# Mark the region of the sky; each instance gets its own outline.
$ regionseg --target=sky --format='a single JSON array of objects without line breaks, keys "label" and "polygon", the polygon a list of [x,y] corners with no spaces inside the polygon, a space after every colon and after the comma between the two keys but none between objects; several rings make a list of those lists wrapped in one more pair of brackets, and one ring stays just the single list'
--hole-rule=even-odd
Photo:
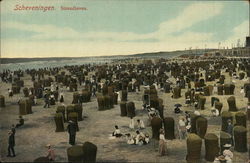
[{"label": "sky", "polygon": [[[15,58],[16,57],[77,57],[94,56],[117,55],[126,55],[139,53],[152,52],[182,50],[187,49],[229,47],[236,46],[239,39],[241,44],[245,44],[245,38],[248,34],[249,28],[249,9],[248,2],[244,1],[189,1],[137,0],[126,0],[122,1],[114,0],[97,0],[93,1],[63,0],[3,0],[1,3],[1,57]],[[14,10],[17,5],[22,6],[53,6],[55,10],[48,11],[36,10]],[[79,7],[86,8],[86,10],[61,10],[61,7],[75,7]]]}]

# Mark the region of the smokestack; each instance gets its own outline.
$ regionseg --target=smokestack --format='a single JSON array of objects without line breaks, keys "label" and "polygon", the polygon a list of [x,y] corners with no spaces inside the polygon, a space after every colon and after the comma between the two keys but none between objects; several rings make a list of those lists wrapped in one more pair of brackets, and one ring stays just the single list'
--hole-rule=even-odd
[{"label": "smokestack", "polygon": [[246,37],[246,47],[249,47],[250,49],[250,36]]}]

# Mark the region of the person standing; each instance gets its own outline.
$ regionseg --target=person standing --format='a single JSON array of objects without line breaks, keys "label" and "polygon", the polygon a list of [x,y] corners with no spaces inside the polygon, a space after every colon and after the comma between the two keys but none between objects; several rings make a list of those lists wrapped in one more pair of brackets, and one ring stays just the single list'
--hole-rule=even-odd
[{"label": "person standing", "polygon": [[37,98],[38,97],[34,96],[34,105],[37,105]]},{"label": "person standing", "polygon": [[228,119],[227,123],[228,123],[227,129],[227,133],[231,135],[231,144],[233,145],[234,144],[233,137],[233,127],[231,119]]},{"label": "person standing", "polygon": [[180,139],[185,139],[186,137],[186,124],[184,118],[185,117],[181,117],[179,121],[179,126],[178,127],[179,129]]},{"label": "person standing", "polygon": [[12,124],[11,130],[13,133],[15,137],[15,135],[16,131],[15,126],[16,125]]},{"label": "person standing", "polygon": [[47,158],[51,161],[55,161],[55,153],[53,149],[52,149],[50,144],[49,143],[46,147],[48,148],[48,153]]},{"label": "person standing", "polygon": [[70,119],[69,124],[67,128],[69,135],[69,144],[74,145],[75,145],[75,139],[77,128],[76,124],[72,121]]},{"label": "person standing", "polygon": [[92,96],[95,97],[96,97],[96,87],[97,86],[93,85],[92,90]]},{"label": "person standing", "polygon": [[60,101],[59,99],[60,103],[62,103],[64,102],[64,95],[61,91],[60,96]]},{"label": "person standing", "polygon": [[[13,157],[17,156],[15,154],[14,148],[15,144],[15,137],[14,136],[15,134],[11,129],[8,134],[9,134],[8,147],[8,153],[7,157]],[[11,151],[13,155],[11,156]]]},{"label": "person standing", "polygon": [[8,88],[9,97],[11,98],[13,96],[13,92],[11,88],[9,90]]},{"label": "person standing", "polygon": [[45,103],[44,108],[48,107],[49,109],[50,107],[50,97],[49,99],[50,96],[47,92],[44,96]]},{"label": "person standing", "polygon": [[130,129],[134,129],[134,120],[132,116],[130,120],[129,127]]},{"label": "person standing", "polygon": [[164,156],[166,153],[166,140],[164,134],[164,130],[162,129],[160,129],[159,142],[159,152],[160,156]]}]

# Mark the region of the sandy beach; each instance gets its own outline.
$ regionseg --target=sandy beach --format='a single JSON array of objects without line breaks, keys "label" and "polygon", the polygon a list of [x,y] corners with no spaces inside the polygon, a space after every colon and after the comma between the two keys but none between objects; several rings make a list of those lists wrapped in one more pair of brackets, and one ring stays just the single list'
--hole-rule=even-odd
[{"label": "sandy beach", "polygon": [[[113,132],[115,124],[120,127],[122,133],[135,133],[135,130],[129,129],[129,117],[120,117],[120,109],[119,102],[113,109],[102,111],[98,111],[97,97],[91,97],[91,102],[83,103],[83,121],[78,122],[80,130],[77,134],[76,139],[76,144],[82,144],[87,141],[94,143],[98,147],[97,152],[97,162],[103,162],[107,161],[114,162],[173,162],[186,162],[185,159],[187,152],[186,140],[180,140],[177,130],[177,125],[179,116],[173,112],[174,104],[179,103],[183,105],[182,110],[187,111],[194,111],[194,106],[185,106],[185,95],[187,87],[181,91],[182,98],[176,99],[171,98],[172,93],[165,93],[159,89],[157,91],[159,97],[163,99],[164,105],[164,117],[173,117],[175,120],[175,131],[176,139],[172,140],[167,140],[167,145],[168,155],[160,157],[158,153],[158,142],[150,138],[150,144],[141,146],[133,145],[128,145],[125,138],[110,140],[108,135]],[[19,97],[24,98],[23,92],[21,88],[20,94],[15,94],[12,98],[8,97],[8,93],[7,89],[12,85],[1,82],[0,94],[5,95],[6,107],[0,108],[0,147],[2,160],[5,162],[31,162],[35,159],[42,156],[46,156],[47,153],[46,144],[51,144],[55,151],[56,155],[56,161],[63,162],[67,161],[67,156],[66,149],[71,146],[68,142],[69,137],[67,131],[63,132],[55,132],[56,128],[54,118],[57,106],[62,104],[58,103],[50,108],[43,108],[44,103],[43,99],[37,99],[38,104],[32,107],[33,114],[24,115],[25,125],[17,129],[15,137],[16,141],[15,151],[17,156],[13,158],[6,157],[7,153],[8,139],[8,132],[12,124],[18,123],[19,107],[17,103]],[[232,95],[224,95],[222,96],[215,94],[211,96],[206,96],[205,110],[199,110],[201,115],[208,119],[208,126],[207,133],[215,133],[218,137],[221,129],[221,117],[212,117],[211,112],[211,97],[218,97],[223,104],[222,112],[228,110],[227,98]],[[148,133],[151,138],[152,133],[148,119],[147,112],[141,109],[143,103],[142,98],[145,86],[141,86],[141,92],[128,92],[128,101],[134,101],[136,109],[136,115],[135,119],[142,119],[147,127],[141,131],[144,133]],[[247,98],[244,98],[244,94],[240,93],[240,89],[247,80],[241,80],[235,79],[235,91],[236,105],[240,110],[244,111],[247,104]],[[234,155],[233,162],[240,163],[248,162],[248,153],[241,153],[234,151]],[[73,97],[73,92],[66,91],[66,87],[63,87],[65,98],[65,105],[71,104]],[[25,74],[20,80],[24,80],[24,87],[31,88],[33,84],[29,75]],[[204,158],[205,152],[205,145],[203,140],[201,156],[202,162],[206,162]],[[231,78],[225,71],[224,74],[226,78],[225,83],[231,82]],[[78,91],[82,90],[83,86],[78,86]],[[206,84],[212,84],[215,82],[206,82]],[[67,123],[64,123],[66,129]],[[171,81],[175,81],[172,77]]]}]

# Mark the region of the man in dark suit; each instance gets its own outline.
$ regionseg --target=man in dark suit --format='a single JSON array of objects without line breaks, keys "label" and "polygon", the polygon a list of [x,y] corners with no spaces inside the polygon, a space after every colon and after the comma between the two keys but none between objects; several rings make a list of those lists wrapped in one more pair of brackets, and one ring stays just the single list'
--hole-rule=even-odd
[{"label": "man in dark suit", "polygon": [[44,108],[48,107],[49,109],[50,107],[50,97],[49,99],[50,95],[46,92],[46,94],[44,96],[44,101],[45,103]]},{"label": "man in dark suit", "polygon": [[77,128],[76,123],[74,123],[74,122],[70,120],[67,128],[69,135],[69,144],[74,145],[75,145],[75,139]]},{"label": "man in dark suit", "polygon": [[11,151],[13,155],[12,156],[13,157],[15,157],[15,153],[14,149],[15,143],[15,136],[14,138],[15,133],[11,130],[9,132],[9,139],[8,144],[9,142],[8,149],[8,153],[7,157],[11,157],[11,153]]}]

